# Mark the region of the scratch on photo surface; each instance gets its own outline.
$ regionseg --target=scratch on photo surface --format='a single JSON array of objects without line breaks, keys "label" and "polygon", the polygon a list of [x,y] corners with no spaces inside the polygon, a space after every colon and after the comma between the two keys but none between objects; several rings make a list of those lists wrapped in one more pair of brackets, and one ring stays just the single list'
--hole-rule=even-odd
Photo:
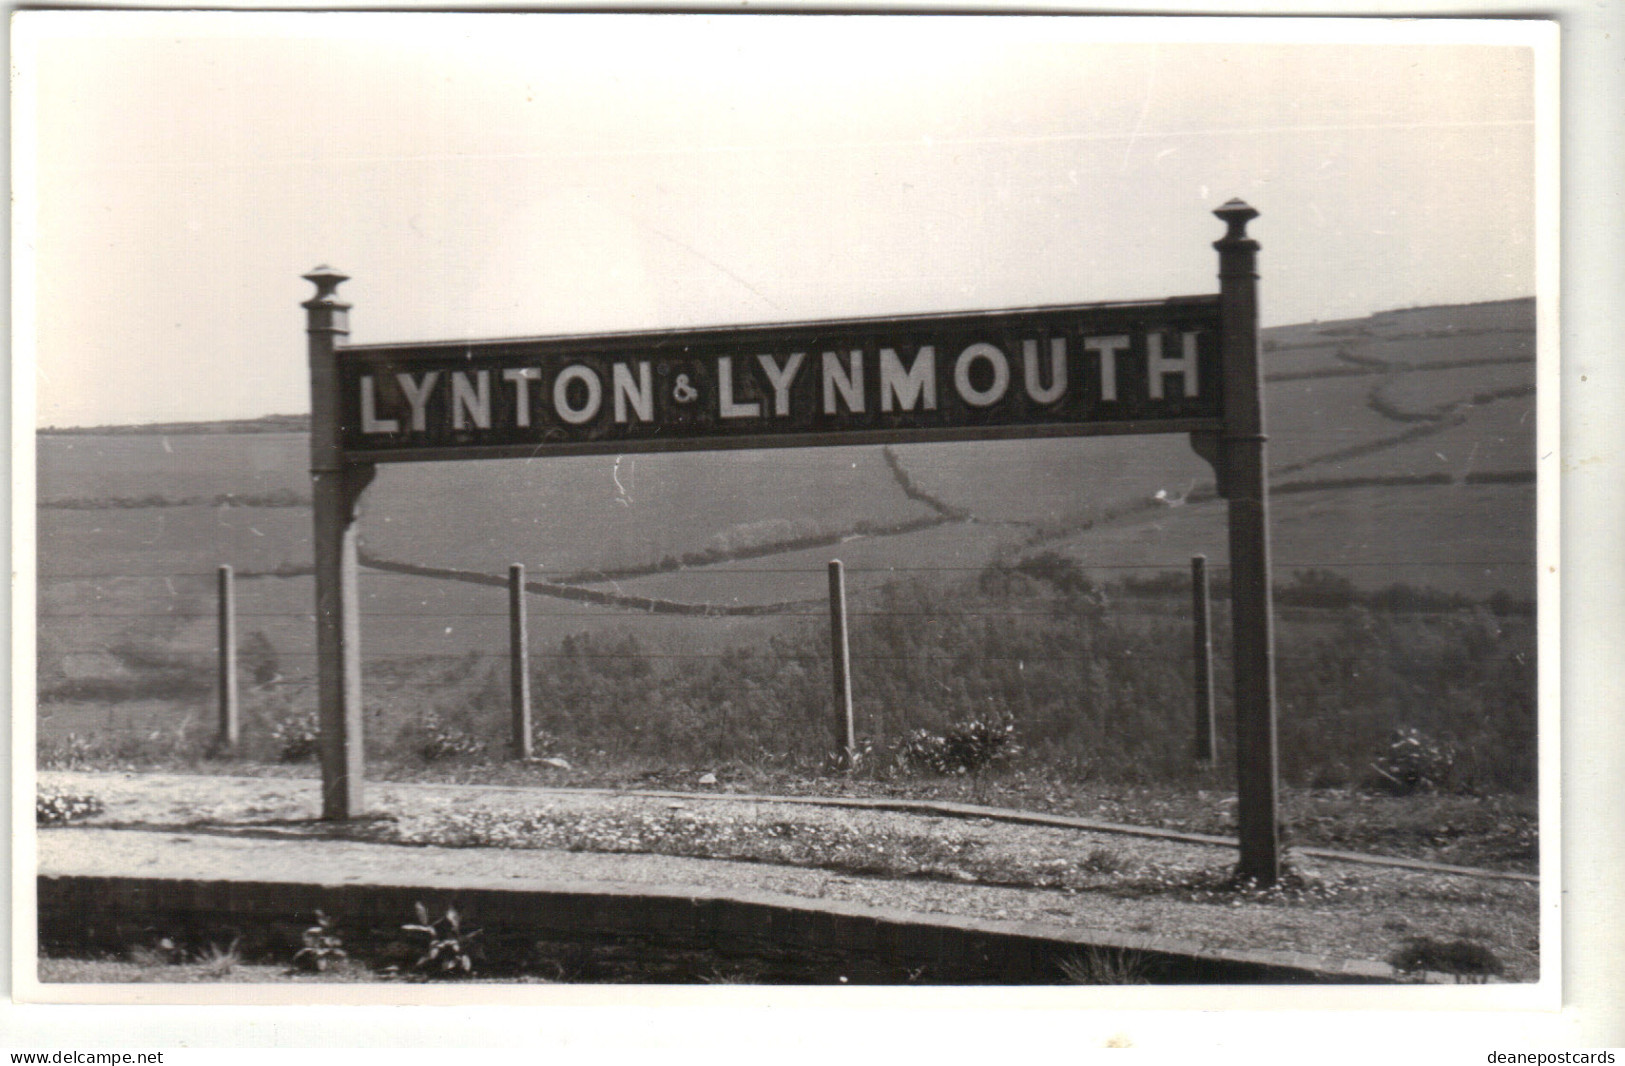
[{"label": "scratch on photo surface", "polygon": [[1148,66],[1147,82],[1140,109],[1133,129],[1130,134],[1120,169],[1126,172],[1132,151],[1138,139],[1156,87],[1156,68],[1158,55],[1157,50],[1153,47]]},{"label": "scratch on photo surface", "polygon": [[733,271],[692,246],[653,226],[644,223],[645,227],[652,233],[687,251],[736,282],[776,310],[782,310],[779,305]]},{"label": "scratch on photo surface", "polygon": [[[631,505],[632,499],[627,486],[621,482],[619,475],[621,464],[625,456],[618,455],[612,468],[612,477],[619,494],[615,499],[617,503],[627,507]],[[628,481],[635,483],[635,458],[628,465]]]}]

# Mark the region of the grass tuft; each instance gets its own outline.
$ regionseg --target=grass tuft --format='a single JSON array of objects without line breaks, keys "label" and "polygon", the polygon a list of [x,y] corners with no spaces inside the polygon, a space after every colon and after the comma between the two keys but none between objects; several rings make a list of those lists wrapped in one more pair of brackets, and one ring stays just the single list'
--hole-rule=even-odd
[{"label": "grass tuft", "polygon": [[1060,959],[1057,965],[1068,983],[1083,985],[1148,985],[1148,958],[1143,953],[1131,950],[1090,947],[1083,954]]}]

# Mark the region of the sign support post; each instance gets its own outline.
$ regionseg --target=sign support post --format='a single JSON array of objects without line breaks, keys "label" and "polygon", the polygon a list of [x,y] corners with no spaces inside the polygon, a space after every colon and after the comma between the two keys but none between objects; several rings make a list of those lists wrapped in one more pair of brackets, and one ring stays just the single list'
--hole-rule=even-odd
[{"label": "sign support post", "polygon": [[316,296],[305,302],[312,408],[310,435],[316,601],[318,700],[322,778],[322,818],[339,821],[359,815],[363,808],[364,761],[356,530],[357,504],[376,469],[369,463],[349,462],[344,455],[341,436],[341,396],[336,351],[348,338],[348,305],[337,298],[336,289],[348,277],[323,265],[303,277],[317,287]]},{"label": "sign support post", "polygon": [[1270,886],[1280,878],[1280,854],[1277,811],[1277,744],[1265,423],[1258,323],[1257,266],[1258,243],[1246,236],[1246,225],[1260,213],[1240,200],[1230,200],[1213,213],[1228,225],[1228,233],[1213,245],[1218,252],[1222,327],[1224,425],[1221,434],[1220,490],[1227,499],[1233,623],[1233,656],[1238,778],[1239,876]]}]

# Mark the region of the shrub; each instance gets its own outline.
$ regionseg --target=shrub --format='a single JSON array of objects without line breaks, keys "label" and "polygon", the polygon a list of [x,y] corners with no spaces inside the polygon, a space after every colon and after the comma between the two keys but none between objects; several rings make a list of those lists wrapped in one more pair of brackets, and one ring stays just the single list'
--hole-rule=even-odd
[{"label": "shrub", "polygon": [[40,769],[61,769],[76,770],[95,765],[104,754],[101,749],[106,745],[99,745],[89,736],[70,731],[65,736],[54,738],[41,734],[37,740],[37,761]]},{"label": "shrub", "polygon": [[45,826],[62,825],[78,819],[91,817],[105,810],[102,800],[92,795],[78,795],[42,790],[36,795],[36,824]]},{"label": "shrub", "polygon": [[1393,583],[1364,597],[1371,609],[1396,613],[1432,611],[1439,612],[1464,610],[1471,607],[1472,601],[1461,595],[1424,587],[1415,587],[1402,583]]},{"label": "shrub", "polygon": [[1483,983],[1491,976],[1498,975],[1504,971],[1504,965],[1491,949],[1476,941],[1461,939],[1446,942],[1425,936],[1410,938],[1390,956],[1388,961],[1395,969],[1405,973],[1416,974],[1429,971],[1454,975],[1458,982]]},{"label": "shrub", "polygon": [[486,748],[485,741],[462,728],[445,721],[436,713],[426,713],[418,727],[418,739],[414,750],[426,762],[435,762],[449,758],[470,757],[482,754]]},{"label": "shrub", "polygon": [[1486,605],[1491,612],[1498,616],[1522,615],[1532,617],[1537,609],[1533,599],[1520,599],[1503,590],[1495,590],[1486,601]]},{"label": "shrub", "polygon": [[[1124,594],[1139,597],[1151,598],[1168,597],[1189,597],[1191,590],[1191,577],[1187,571],[1171,569],[1153,571],[1147,574],[1129,574],[1120,579],[1117,584]],[[1209,582],[1211,591],[1214,576],[1210,571]]]},{"label": "shrub", "polygon": [[945,751],[946,741],[944,737],[922,728],[914,731],[897,746],[896,761],[901,768],[916,772],[948,773]]},{"label": "shrub", "polygon": [[277,751],[278,761],[285,763],[302,762],[316,757],[320,750],[320,729],[318,712],[312,708],[286,708],[270,722],[269,732]]},{"label": "shrub", "polygon": [[1367,780],[1371,789],[1401,796],[1421,792],[1438,791],[1448,783],[1455,764],[1455,755],[1452,747],[1431,737],[1412,727],[1401,727],[1392,734],[1386,747],[1369,765],[1375,774]]},{"label": "shrub", "polygon": [[974,720],[953,727],[944,735],[947,763],[957,771],[978,774],[995,762],[1014,754],[1016,746],[1013,742],[1015,727],[1013,721],[1006,719],[996,722]]},{"label": "shrub", "polygon": [[239,653],[239,660],[255,685],[262,687],[270,685],[281,679],[280,659],[273,643],[263,631],[256,631],[245,640]]},{"label": "shrub", "polygon": [[1339,609],[1347,609],[1359,600],[1359,592],[1350,579],[1324,570],[1312,569],[1295,572],[1291,580],[1277,588],[1275,598],[1279,604],[1287,605]]},{"label": "shrub", "polygon": [[1014,566],[1015,571],[1035,579],[1049,583],[1059,591],[1068,594],[1084,594],[1096,591],[1095,584],[1075,559],[1052,551],[1045,551],[1022,560]]},{"label": "shrub", "polygon": [[1014,753],[1014,723],[1006,718],[995,722],[978,719],[955,725],[942,734],[936,734],[924,729],[916,729],[899,747],[898,761],[909,770],[947,775],[964,774],[978,775],[994,763]]}]

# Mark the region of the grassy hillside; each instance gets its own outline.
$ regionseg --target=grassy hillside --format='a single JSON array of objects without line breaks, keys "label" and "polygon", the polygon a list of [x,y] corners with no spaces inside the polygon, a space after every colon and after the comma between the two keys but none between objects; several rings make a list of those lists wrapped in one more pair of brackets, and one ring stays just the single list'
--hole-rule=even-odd
[{"label": "grassy hillside", "polygon": [[[1126,580],[1180,589],[1191,554],[1206,553],[1223,580],[1224,505],[1212,497],[1212,473],[1181,437],[1138,437],[386,466],[364,500],[364,548],[381,566],[364,573],[366,655],[380,722],[411,719],[414,691],[442,693],[447,707],[500,704],[505,597],[488,579],[523,561],[533,579],[587,589],[599,603],[538,588],[530,623],[544,673],[568,657],[565,637],[607,641],[609,658],[642,657],[668,690],[689,685],[694,714],[706,715],[696,677],[738,650],[793,640],[795,670],[762,675],[762,693],[801,683],[806,713],[823,698],[823,686],[793,679],[817,647],[827,561],[844,559],[858,614],[881,619],[903,581],[940,612],[980,596],[989,565],[1055,557],[1106,590],[1128,649],[1147,632],[1181,650],[1182,597],[1147,600],[1124,594]],[[42,735],[207,726],[213,645],[213,568],[225,562],[239,571],[240,631],[256,645],[261,683],[248,700],[255,713],[275,716],[311,701],[310,544],[306,437],[277,418],[251,427],[177,426],[43,432],[38,439]],[[1396,311],[1358,320],[1286,327],[1265,332],[1277,587],[1306,570],[1331,574],[1362,596],[1399,582],[1477,601],[1533,598],[1534,486],[1533,301]],[[1291,659],[1349,622],[1341,600],[1330,615],[1282,615],[1283,690],[1307,693],[1320,708],[1337,685],[1292,675]],[[1118,666],[1088,682],[1151,701],[1127,717],[1149,721],[1178,712],[1182,649],[1148,690],[1145,672]],[[1426,693],[1449,703],[1448,691],[1401,678],[1360,727],[1367,740]],[[1054,612],[1055,605],[1030,588],[982,605],[995,615]],[[1532,654],[1532,634],[1525,628],[1490,636],[1477,654]],[[1015,678],[997,701],[1004,710],[1036,704]],[[936,708],[973,708],[970,683]],[[1064,671],[1052,680],[1058,694],[1085,683]],[[990,667],[965,660],[965,678]],[[1061,638],[1024,630],[1037,644]]]}]

